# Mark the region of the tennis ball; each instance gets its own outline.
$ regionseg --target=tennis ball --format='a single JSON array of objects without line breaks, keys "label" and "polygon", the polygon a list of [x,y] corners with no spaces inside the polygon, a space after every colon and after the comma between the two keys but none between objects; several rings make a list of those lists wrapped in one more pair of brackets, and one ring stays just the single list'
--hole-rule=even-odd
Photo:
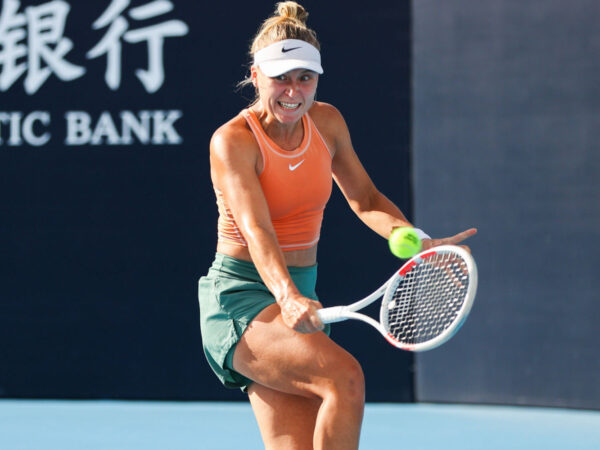
[{"label": "tennis ball", "polygon": [[391,252],[397,257],[403,259],[407,259],[415,255],[421,250],[422,244],[420,239],[412,227],[401,227],[393,229],[388,241]]}]

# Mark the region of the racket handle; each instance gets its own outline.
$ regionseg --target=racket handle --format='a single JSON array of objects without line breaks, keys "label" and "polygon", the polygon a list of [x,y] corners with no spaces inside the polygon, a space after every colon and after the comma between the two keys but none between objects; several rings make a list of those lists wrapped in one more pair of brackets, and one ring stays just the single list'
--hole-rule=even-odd
[{"label": "racket handle", "polygon": [[344,314],[346,307],[342,306],[336,306],[334,307],[325,308],[317,310],[317,313],[319,317],[324,324],[332,323],[342,321],[348,319]]}]

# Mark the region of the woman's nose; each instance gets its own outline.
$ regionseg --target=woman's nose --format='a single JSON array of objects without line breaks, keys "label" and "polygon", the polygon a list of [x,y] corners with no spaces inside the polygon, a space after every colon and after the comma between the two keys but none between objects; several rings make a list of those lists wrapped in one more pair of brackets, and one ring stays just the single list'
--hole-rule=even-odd
[{"label": "woman's nose", "polygon": [[293,96],[293,94],[297,92],[298,88],[296,83],[291,81],[287,88],[287,91],[288,95]]}]

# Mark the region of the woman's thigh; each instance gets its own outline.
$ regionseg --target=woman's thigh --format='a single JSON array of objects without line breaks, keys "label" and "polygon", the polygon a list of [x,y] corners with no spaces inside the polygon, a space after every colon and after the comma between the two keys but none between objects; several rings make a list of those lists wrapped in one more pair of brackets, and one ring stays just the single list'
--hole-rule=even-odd
[{"label": "woman's thigh", "polygon": [[309,397],[323,397],[326,390],[331,389],[332,382],[341,377],[352,384],[355,379],[358,385],[362,379],[362,370],[355,358],[329,338],[324,332],[301,334],[284,325],[278,304],[273,304],[264,309],[250,324],[237,344],[233,358],[234,370],[266,387],[291,394]]}]

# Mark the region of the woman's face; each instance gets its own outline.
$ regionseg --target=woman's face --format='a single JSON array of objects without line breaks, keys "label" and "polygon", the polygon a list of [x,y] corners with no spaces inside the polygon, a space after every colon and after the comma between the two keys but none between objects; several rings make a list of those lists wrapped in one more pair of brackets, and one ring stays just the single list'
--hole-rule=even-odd
[{"label": "woman's face", "polygon": [[252,79],[258,91],[259,99],[266,111],[277,119],[280,123],[294,123],[301,119],[302,115],[309,110],[313,103],[317,87],[319,75],[315,72],[304,69],[296,69],[285,73],[277,77],[268,77],[261,72],[259,68],[252,67]]}]

